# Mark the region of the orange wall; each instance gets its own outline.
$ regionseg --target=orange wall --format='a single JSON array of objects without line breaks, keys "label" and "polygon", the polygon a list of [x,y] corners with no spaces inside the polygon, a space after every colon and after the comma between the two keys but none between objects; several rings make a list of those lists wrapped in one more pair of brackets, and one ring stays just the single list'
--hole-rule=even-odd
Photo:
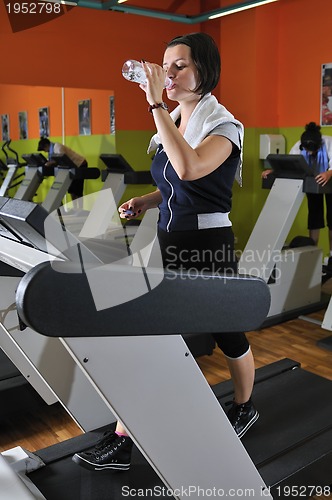
[{"label": "orange wall", "polygon": [[[211,32],[219,39],[223,63],[223,70],[219,98],[249,127],[284,127],[303,126],[309,119],[319,121],[320,92],[319,88],[321,65],[332,61],[330,31],[326,26],[326,21],[332,18],[332,2],[328,0],[316,0],[312,9],[312,0],[279,0],[278,2],[197,25],[191,25],[113,12],[102,12],[92,9],[74,8],[60,18],[33,28],[13,33],[5,11],[4,2],[0,3],[0,46],[8,49],[8,56],[3,60],[0,83],[10,83],[56,87],[112,89],[116,97],[116,118],[117,130],[149,130],[154,128],[152,118],[146,112],[146,101],[137,85],[127,82],[121,77],[121,67],[124,59],[131,58],[161,61],[165,44],[170,38],[179,34],[203,29]],[[217,0],[201,2],[204,10],[216,7]],[[194,12],[199,2],[185,2],[190,5]],[[220,5],[230,4],[233,0],[219,0]]]},{"label": "orange wall", "polygon": [[10,138],[13,140],[19,140],[19,134],[18,113],[26,110],[28,119],[28,139],[34,139],[39,137],[39,119],[38,110],[42,107],[49,107],[50,136],[54,137],[58,136],[62,136],[62,98],[64,98],[64,133],[68,136],[75,136],[79,134],[78,117],[78,101],[85,99],[91,99],[91,132],[93,135],[110,134],[110,108],[109,101],[113,91],[107,90],[85,89],[79,89],[65,88],[62,95],[62,89],[57,87],[47,87],[1,84],[0,82],[0,114],[9,114],[10,126]]},{"label": "orange wall", "polygon": [[64,15],[52,21],[24,31],[12,33],[3,2],[0,2],[0,47],[10,47],[10,57],[6,57],[0,76],[0,83],[11,83],[31,85],[105,89],[112,89],[116,96],[117,118],[117,128],[121,130],[148,130],[154,127],[152,119],[147,113],[146,103],[138,86],[124,80],[121,74],[122,63],[129,58],[144,59],[160,63],[166,42],[171,38],[184,32],[197,31],[200,27],[196,25],[191,26],[167,21],[113,12],[103,12],[96,10],[76,7]]},{"label": "orange wall", "polygon": [[320,121],[320,90],[321,64],[332,62],[330,30],[326,28],[326,20],[332,19],[332,2],[328,0],[315,0],[313,9],[312,0],[279,0],[279,2],[225,17],[221,21],[221,31],[220,42],[223,64],[222,85],[220,99],[249,127],[285,127],[304,126],[309,120]]},{"label": "orange wall", "polygon": [[279,34],[279,49],[278,53],[279,69],[279,85],[282,90],[279,105],[280,122],[286,127],[301,126],[311,120],[319,122],[321,64],[332,62],[331,37],[331,31],[327,26],[331,25],[332,13],[332,2],[328,0],[305,0],[301,1],[295,0],[285,0],[282,10],[282,15],[280,23],[282,27]]},{"label": "orange wall", "polygon": [[28,138],[39,138],[39,122],[38,109],[42,107],[50,107],[50,118],[52,130],[52,135],[61,135],[61,89],[52,87],[31,87],[20,85],[10,85],[0,84],[0,108],[1,114],[9,114],[10,136],[13,141],[19,139],[19,132],[18,113],[21,111],[27,111],[28,127]]}]

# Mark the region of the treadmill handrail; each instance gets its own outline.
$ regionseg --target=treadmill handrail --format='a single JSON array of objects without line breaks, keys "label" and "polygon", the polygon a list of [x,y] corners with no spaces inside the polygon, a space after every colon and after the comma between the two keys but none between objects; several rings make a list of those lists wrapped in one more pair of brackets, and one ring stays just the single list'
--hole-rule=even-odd
[{"label": "treadmill handrail", "polygon": [[[165,275],[159,285],[151,289],[147,288],[144,295],[97,312],[87,275],[73,263],[60,262],[54,267],[48,263],[39,264],[25,275],[18,285],[16,298],[17,310],[22,322],[43,335],[58,337],[159,335],[178,334],[249,331],[259,328],[265,319],[270,308],[270,292],[267,284],[260,278],[236,275],[215,275],[203,273],[194,277],[188,272],[166,272],[162,269],[148,267],[147,276],[153,283],[161,275]],[[142,274],[142,268],[133,266],[115,265],[101,267],[108,288],[104,293],[117,294],[116,283],[134,283]],[[114,282],[115,289],[111,290]]]}]

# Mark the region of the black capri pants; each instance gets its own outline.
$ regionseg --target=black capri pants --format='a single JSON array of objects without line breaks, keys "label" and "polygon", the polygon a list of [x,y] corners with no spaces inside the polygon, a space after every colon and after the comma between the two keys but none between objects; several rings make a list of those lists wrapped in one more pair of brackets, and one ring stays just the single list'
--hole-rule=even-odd
[{"label": "black capri pants", "polygon": [[326,208],[326,219],[328,228],[332,229],[332,193],[321,194],[307,193],[308,213],[308,230],[320,229],[325,227],[324,208],[324,198],[325,196]]},{"label": "black capri pants", "polygon": [[[234,235],[231,227],[224,227],[199,230],[167,232],[158,227],[158,238],[162,256],[164,269],[172,271],[177,270],[179,271],[183,270],[195,272],[202,271],[208,271],[215,274],[232,273],[237,273],[237,260],[234,249]],[[246,335],[242,332],[223,332],[212,334],[218,346],[228,358],[238,359],[247,353],[250,347]]]}]

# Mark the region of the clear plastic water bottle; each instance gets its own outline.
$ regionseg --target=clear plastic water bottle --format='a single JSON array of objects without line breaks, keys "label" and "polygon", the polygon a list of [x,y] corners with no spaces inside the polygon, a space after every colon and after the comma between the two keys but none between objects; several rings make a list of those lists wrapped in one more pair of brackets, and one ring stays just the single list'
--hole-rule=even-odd
[{"label": "clear plastic water bottle", "polygon": [[[146,75],[142,65],[139,61],[133,60],[127,60],[123,65],[122,70],[122,74],[124,78],[130,81],[141,84],[146,84]],[[166,76],[165,83],[165,88],[169,88],[172,84],[172,80]]]}]

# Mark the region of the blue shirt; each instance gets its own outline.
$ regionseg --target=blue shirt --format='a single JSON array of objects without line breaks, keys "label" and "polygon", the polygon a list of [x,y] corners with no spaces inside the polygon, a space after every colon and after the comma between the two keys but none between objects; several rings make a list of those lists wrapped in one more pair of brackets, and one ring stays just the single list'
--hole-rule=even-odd
[{"label": "blue shirt", "polygon": [[151,172],[154,180],[162,196],[162,201],[159,206],[160,212],[158,226],[165,231],[190,230],[198,229],[198,214],[206,214],[219,212],[226,213],[230,212],[232,200],[232,188],[236,172],[240,158],[240,152],[238,146],[233,146],[233,151],[228,159],[220,166],[209,174],[199,179],[191,181],[181,180],[178,176],[170,162],[162,146],[163,145],[159,145],[151,167]]}]

